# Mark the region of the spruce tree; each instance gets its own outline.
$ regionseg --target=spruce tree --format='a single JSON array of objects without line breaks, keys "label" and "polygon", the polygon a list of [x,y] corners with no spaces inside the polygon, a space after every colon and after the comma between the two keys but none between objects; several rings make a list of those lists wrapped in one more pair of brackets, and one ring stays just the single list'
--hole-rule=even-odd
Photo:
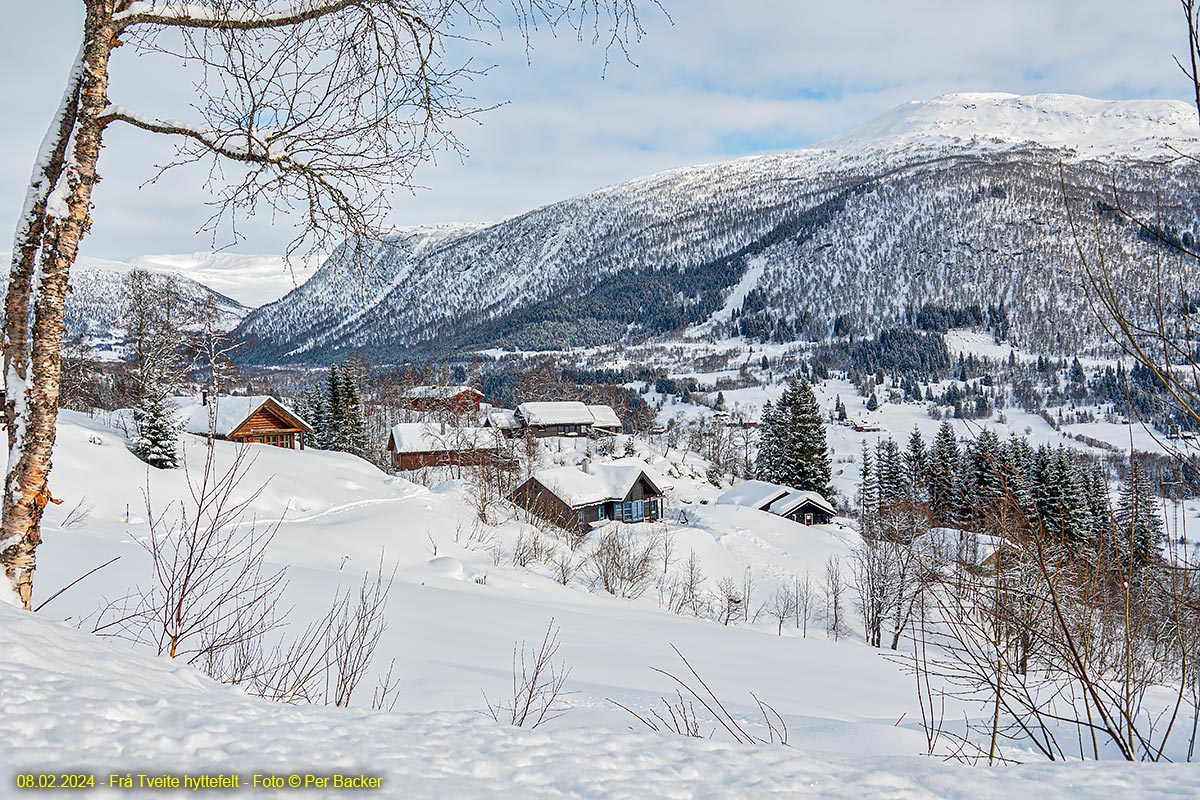
[{"label": "spruce tree", "polygon": [[927,484],[928,454],[924,440],[918,428],[915,425],[908,439],[908,445],[903,457],[906,482],[905,488],[908,501],[916,503],[925,503],[927,499]]},{"label": "spruce tree", "polygon": [[352,367],[344,363],[340,373],[343,405],[340,422],[341,426],[340,437],[343,443],[342,451],[362,456],[366,451],[366,429],[358,383],[357,371]]},{"label": "spruce tree", "polygon": [[864,536],[869,537],[873,536],[878,508],[878,478],[875,466],[875,459],[870,447],[864,439],[862,446],[860,479],[857,498],[860,516],[860,533]]},{"label": "spruce tree", "polygon": [[326,404],[327,412],[325,433],[323,437],[325,450],[346,451],[345,402],[343,384],[340,371],[337,365],[331,365],[328,373],[326,393]]},{"label": "spruce tree", "polygon": [[1149,565],[1159,558],[1165,539],[1164,524],[1159,514],[1154,489],[1143,467],[1135,464],[1130,478],[1123,490],[1115,514],[1116,529],[1115,543],[1122,567],[1142,568]]},{"label": "spruce tree", "polygon": [[830,496],[831,467],[821,409],[810,384],[803,379],[789,386],[791,397],[786,411],[788,419],[788,447],[785,457],[785,468],[788,472],[787,483],[800,490],[816,492],[825,496]]},{"label": "spruce tree", "polygon": [[1058,478],[1054,453],[1048,445],[1043,444],[1039,446],[1034,458],[1032,474],[1032,483],[1034,502],[1037,512],[1038,521],[1045,532],[1055,537],[1063,530],[1061,488]]},{"label": "spruce tree", "polygon": [[878,500],[881,508],[890,507],[905,499],[907,482],[902,453],[896,441],[890,437],[879,442],[876,449],[876,466],[878,477]]},{"label": "spruce tree", "polygon": [[969,472],[967,476],[967,489],[976,513],[975,518],[981,518],[980,512],[995,508],[1005,497],[1005,489],[1002,471],[1003,458],[1001,444],[995,433],[984,429],[968,447]]},{"label": "spruce tree", "polygon": [[930,508],[937,523],[944,526],[953,526],[957,524],[958,482],[958,470],[960,458],[959,448],[953,425],[948,422],[943,422],[936,436],[929,456],[928,477]]},{"label": "spruce tree", "polygon": [[1060,445],[1056,454],[1054,476],[1057,483],[1060,506],[1060,522],[1062,534],[1066,542],[1077,546],[1089,539],[1090,531],[1088,508],[1083,481],[1077,458]]},{"label": "spruce tree", "polygon": [[179,427],[173,416],[173,409],[163,392],[152,389],[144,393],[138,405],[133,409],[133,417],[136,433],[132,447],[134,454],[151,466],[162,469],[176,468],[179,463],[177,448],[177,439]]},{"label": "spruce tree", "polygon": [[769,482],[780,482],[779,466],[781,446],[781,441],[779,416],[774,405],[769,400],[764,407],[759,428],[759,443],[755,466],[755,475],[757,479]]},{"label": "spruce tree", "polygon": [[314,432],[306,440],[308,446],[314,449],[328,450],[328,442],[329,414],[323,389],[318,385],[313,387],[302,399],[301,408],[301,415],[312,427]]},{"label": "spruce tree", "polygon": [[1090,528],[1089,539],[1095,547],[1107,547],[1113,542],[1115,533],[1114,526],[1114,513],[1110,503],[1110,494],[1108,481],[1103,468],[1098,466],[1090,469],[1085,474],[1086,496]]}]

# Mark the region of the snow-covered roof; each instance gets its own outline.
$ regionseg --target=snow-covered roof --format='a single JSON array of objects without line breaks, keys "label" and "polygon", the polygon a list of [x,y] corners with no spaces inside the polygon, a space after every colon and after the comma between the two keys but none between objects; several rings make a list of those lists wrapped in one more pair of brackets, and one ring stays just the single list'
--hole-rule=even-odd
[{"label": "snow-covered roof", "polygon": [[747,480],[726,491],[717,498],[716,503],[726,505],[742,506],[765,510],[774,502],[788,495],[793,490],[789,487],[758,480]]},{"label": "snow-covered roof", "polygon": [[620,430],[624,427],[622,422],[612,407],[607,405],[588,405],[587,407],[593,416],[594,422],[593,424],[597,427]]},{"label": "snow-covered roof", "polygon": [[594,417],[588,406],[582,402],[572,401],[542,401],[521,403],[516,410],[527,424],[540,426],[547,425],[590,425],[594,423]]},{"label": "snow-covered roof", "polygon": [[669,487],[661,476],[644,461],[636,458],[622,458],[610,462],[590,464],[588,472],[573,466],[554,468],[538,471],[531,476],[570,506],[576,507],[623,499],[627,496],[640,476],[645,475],[649,482],[662,491]]},{"label": "snow-covered roof", "polygon": [[537,401],[522,403],[517,407],[517,411],[527,424],[537,426],[560,425],[591,425],[602,428],[619,429],[623,427],[623,423],[610,405],[590,405],[575,401]]},{"label": "snow-covered roof", "polygon": [[821,494],[811,491],[793,490],[783,497],[771,503],[767,510],[771,513],[784,516],[806,503],[811,503],[831,515],[835,513],[834,508]]},{"label": "snow-covered roof", "polygon": [[434,423],[420,422],[394,424],[391,430],[390,445],[394,453],[417,453],[448,452],[478,450],[494,450],[500,445],[496,430],[492,428],[443,426]]},{"label": "snow-covered roof", "polygon": [[482,422],[488,426],[502,430],[510,430],[518,428],[519,424],[514,411],[509,409],[491,408],[481,414]]},{"label": "snow-covered roof", "polygon": [[465,393],[474,394],[482,398],[483,393],[469,386],[463,385],[451,386],[423,385],[412,387],[404,393],[404,397],[412,399],[435,399],[448,400]]},{"label": "snow-covered roof", "polygon": [[[311,431],[312,427],[290,408],[271,396],[239,396],[222,395],[215,397],[210,397],[208,402],[216,408],[215,426],[212,432],[218,436],[228,436],[240,426],[266,403],[273,403],[298,421],[301,427]],[[173,397],[169,400],[175,408],[177,419],[182,420],[184,432],[206,436],[210,430],[210,406],[204,404],[203,398],[198,396]]]},{"label": "snow-covered roof", "polygon": [[915,545],[919,544],[934,548],[941,557],[947,560],[977,566],[983,566],[988,563],[1001,547],[1002,541],[999,537],[959,529],[939,527],[931,529],[914,540]]}]

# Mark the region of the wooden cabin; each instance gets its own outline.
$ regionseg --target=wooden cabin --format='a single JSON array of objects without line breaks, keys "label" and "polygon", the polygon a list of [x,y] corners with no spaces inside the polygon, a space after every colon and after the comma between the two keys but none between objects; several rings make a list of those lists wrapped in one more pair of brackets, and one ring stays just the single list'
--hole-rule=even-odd
[{"label": "wooden cabin", "polygon": [[510,493],[509,500],[562,528],[581,534],[587,533],[592,526],[612,520],[631,524],[656,521],[665,514],[663,491],[669,487],[645,462],[635,458],[625,458],[601,464],[586,462],[580,467],[569,466],[538,471]]},{"label": "wooden cabin", "polygon": [[579,436],[613,434],[621,431],[622,424],[612,407],[605,405],[590,405],[575,401],[522,402],[516,409],[515,416],[523,432],[539,438],[555,436],[575,437]]},{"label": "wooden cabin", "polygon": [[820,493],[795,489],[789,486],[749,479],[718,496],[716,503],[746,507],[774,514],[804,525],[821,525],[831,523],[836,511]]},{"label": "wooden cabin", "polygon": [[199,397],[175,398],[176,411],[184,418],[183,431],[196,435],[248,444],[264,444],[289,449],[304,449],[304,436],[313,432],[312,427],[292,410],[271,396],[222,396],[211,397],[206,393]]},{"label": "wooden cabin", "polygon": [[393,464],[397,469],[407,471],[433,466],[477,466],[494,463],[504,466],[502,452],[503,435],[495,429],[482,427],[460,427],[424,422],[396,424],[389,432],[388,449],[391,454]]},{"label": "wooden cabin", "polygon": [[817,492],[794,490],[772,503],[767,509],[768,512],[805,525],[822,525],[829,524],[835,515],[835,511],[831,504]]},{"label": "wooden cabin", "polygon": [[401,406],[407,410],[421,412],[439,412],[461,414],[479,412],[483,393],[471,387],[463,385],[455,386],[444,386],[429,385],[414,387],[406,391],[401,397]]}]

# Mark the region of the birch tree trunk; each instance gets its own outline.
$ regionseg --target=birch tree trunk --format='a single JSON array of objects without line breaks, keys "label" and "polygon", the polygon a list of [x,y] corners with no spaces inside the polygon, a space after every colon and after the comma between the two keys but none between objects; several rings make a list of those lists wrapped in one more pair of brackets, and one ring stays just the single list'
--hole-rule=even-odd
[{"label": "birch tree trunk", "polygon": [[61,380],[61,342],[64,332],[64,303],[70,290],[69,277],[81,240],[90,226],[91,191],[99,177],[96,170],[103,128],[100,116],[107,105],[108,59],[117,41],[112,18],[117,0],[90,0],[87,4],[81,66],[74,74],[57,121],[57,130],[47,163],[39,165],[44,177],[43,190],[22,222],[5,309],[5,412],[10,444],[0,525],[0,560],[7,584],[0,592],[30,608],[42,511],[52,498],[48,485]]},{"label": "birch tree trunk", "polygon": [[[136,3],[132,0],[83,0],[86,14],[81,49],[59,109],[39,153],[17,233],[4,313],[4,419],[9,447],[0,515],[0,564],[5,574],[0,600],[30,607],[42,510],[53,500],[48,485],[62,372],[61,347],[70,272],[90,223],[91,197],[103,132],[113,121],[177,139],[180,153],[173,166],[205,160],[234,163],[244,172],[219,192],[214,227],[224,219],[252,214],[261,203],[277,212],[301,211],[304,221],[288,253],[309,242],[314,253],[341,241],[368,242],[376,240],[388,212],[387,194],[397,188],[411,189],[411,172],[440,149],[459,147],[447,124],[480,111],[464,104],[459,85],[475,74],[469,64],[445,66],[443,41],[452,34],[455,14],[472,24],[500,28],[500,18],[488,9],[493,3],[516,12],[517,26],[526,35],[542,21],[551,29],[562,20],[582,36],[591,19],[609,31],[606,48],[620,48],[643,34],[632,0],[428,0],[412,4],[398,0],[196,0],[166,3]],[[182,64],[199,64],[200,80],[188,90],[200,120],[193,124],[158,119],[108,104],[109,58],[122,34],[136,51],[172,55]],[[178,32],[177,37],[158,38],[164,31]]]}]

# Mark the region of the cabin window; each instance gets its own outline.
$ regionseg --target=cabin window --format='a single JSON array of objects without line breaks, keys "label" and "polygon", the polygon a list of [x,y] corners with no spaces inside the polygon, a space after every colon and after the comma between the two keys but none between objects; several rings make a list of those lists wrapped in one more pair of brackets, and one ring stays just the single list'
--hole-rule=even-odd
[{"label": "cabin window", "polygon": [[645,518],[645,503],[642,499],[635,501],[622,503],[622,521],[627,522],[642,522]]},{"label": "cabin window", "polygon": [[605,520],[607,516],[607,510],[605,505],[599,505],[598,508],[598,520]]},{"label": "cabin window", "polygon": [[813,525],[814,521],[814,515],[811,513],[806,513],[804,516],[804,524],[809,526]]},{"label": "cabin window", "polygon": [[586,522],[586,514],[585,510],[579,510],[577,513],[579,525],[584,525]]}]

